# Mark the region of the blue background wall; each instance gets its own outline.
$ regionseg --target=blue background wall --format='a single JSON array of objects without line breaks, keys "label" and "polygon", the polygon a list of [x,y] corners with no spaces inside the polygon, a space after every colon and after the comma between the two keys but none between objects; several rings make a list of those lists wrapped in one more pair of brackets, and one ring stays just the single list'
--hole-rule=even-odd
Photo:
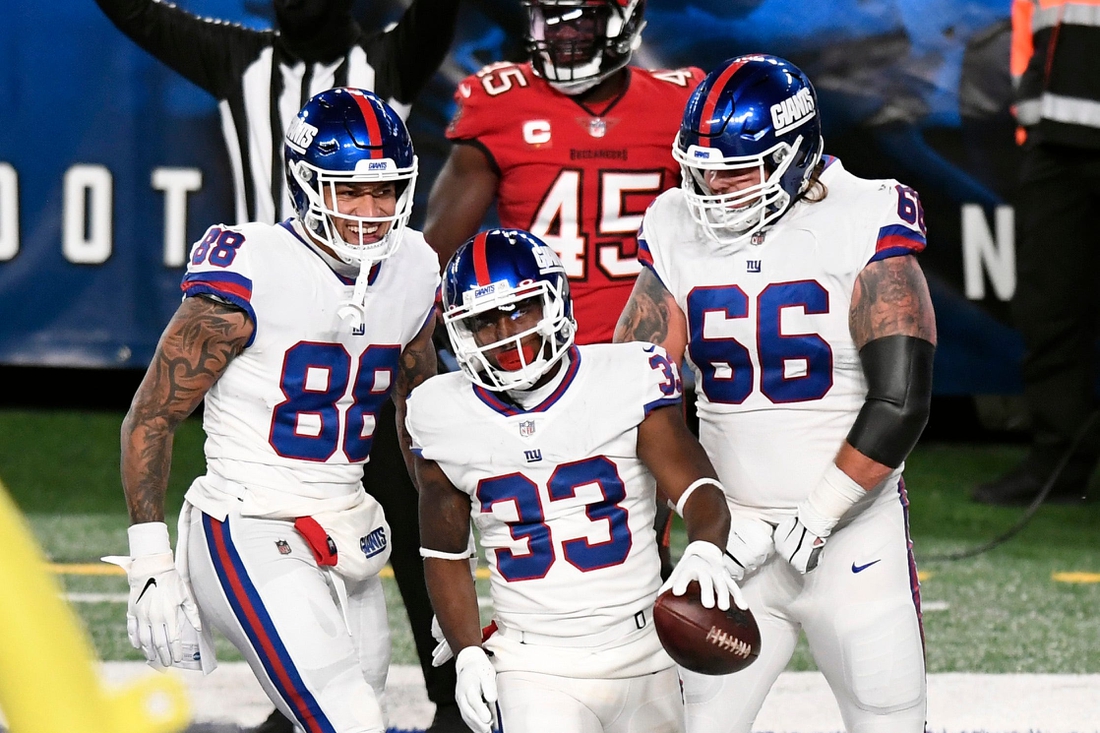
[{"label": "blue background wall", "polygon": [[[0,177],[0,201],[18,199],[18,251],[0,262],[0,364],[134,368],[146,365],[160,333],[178,303],[182,268],[163,264],[165,195],[151,186],[152,171],[161,167],[201,170],[202,188],[187,195],[186,242],[196,240],[210,223],[233,221],[230,179],[215,100],[156,62],[114,29],[91,0],[13,0],[0,31]],[[984,299],[966,298],[961,208],[978,203],[992,232],[995,208],[1010,202],[1018,157],[1013,143],[1008,68],[1008,0],[930,0],[920,3],[885,0],[650,0],[639,63],[653,68],[693,64],[708,69],[728,57],[753,51],[783,55],[805,69],[817,87],[825,125],[826,149],[860,176],[897,178],[920,191],[926,210],[930,244],[922,260],[932,288],[940,329],[935,388],[938,395],[1018,392],[1021,339],[1008,324],[1007,305],[986,282]],[[452,109],[451,93],[459,78],[486,63],[516,56],[522,48],[514,28],[523,18],[515,0],[465,0],[458,35],[449,58],[417,103],[409,122],[424,170],[414,225],[421,224],[430,183],[450,148],[441,134]],[[111,256],[98,264],[74,264],[62,253],[65,173],[80,165],[101,165],[111,174]],[[271,25],[269,3],[259,0],[178,0],[187,10],[260,28]],[[396,19],[405,5],[395,0],[361,0],[355,11],[370,26]],[[10,219],[0,222],[0,232],[12,230]],[[95,227],[91,216],[77,231]]]}]

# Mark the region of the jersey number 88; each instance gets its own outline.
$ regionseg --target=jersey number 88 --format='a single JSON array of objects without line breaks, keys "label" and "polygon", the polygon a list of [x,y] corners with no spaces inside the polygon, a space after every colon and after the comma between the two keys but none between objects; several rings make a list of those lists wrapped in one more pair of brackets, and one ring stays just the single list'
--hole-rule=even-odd
[{"label": "jersey number 88", "polygon": [[[333,343],[300,342],[288,350],[284,358],[280,387],[286,399],[274,407],[268,442],[280,456],[319,462],[327,461],[342,444],[344,454],[350,462],[365,461],[370,454],[376,416],[389,394],[401,350],[397,345],[371,345],[360,356],[353,377],[351,367],[352,358],[342,344]],[[337,404],[351,385],[352,401],[342,416]]]}]

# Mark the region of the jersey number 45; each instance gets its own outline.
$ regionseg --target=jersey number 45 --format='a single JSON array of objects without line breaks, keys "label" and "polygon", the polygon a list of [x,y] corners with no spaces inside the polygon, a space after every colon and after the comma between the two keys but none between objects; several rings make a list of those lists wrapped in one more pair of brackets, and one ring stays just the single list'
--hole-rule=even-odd
[{"label": "jersey number 45", "polygon": [[[528,229],[552,247],[558,254],[570,279],[588,279],[586,249],[590,238],[596,238],[596,264],[608,279],[636,277],[640,271],[635,252],[637,231],[642,222],[645,205],[665,188],[663,172],[659,170],[637,171],[586,171],[582,169],[563,168],[548,189]],[[581,209],[588,202],[595,202],[597,210],[592,218]],[[594,219],[596,232],[585,231],[581,223]],[[584,188],[596,185],[595,193]],[[631,212],[631,204],[638,209]]]}]

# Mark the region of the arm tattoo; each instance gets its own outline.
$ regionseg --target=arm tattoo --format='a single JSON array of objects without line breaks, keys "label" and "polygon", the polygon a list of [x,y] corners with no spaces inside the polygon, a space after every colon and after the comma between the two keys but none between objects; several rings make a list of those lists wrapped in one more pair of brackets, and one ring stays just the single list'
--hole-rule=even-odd
[{"label": "arm tattoo", "polygon": [[122,478],[132,522],[163,521],[163,504],[169,476],[174,432],[181,421],[191,414],[232,360],[242,352],[253,331],[253,325],[242,310],[230,305],[202,297],[186,298],[166,329],[122,426]]},{"label": "arm tattoo", "polygon": [[427,331],[427,337],[423,339],[424,331],[408,344],[401,354],[396,389],[400,395],[406,396],[416,387],[437,373],[437,356],[431,337],[432,329],[430,325],[426,327]]},{"label": "arm tattoo", "polygon": [[909,255],[889,258],[867,265],[860,273],[854,286],[849,314],[849,328],[858,349],[875,339],[892,335],[908,335],[936,344],[936,327],[934,313],[926,280],[915,258]]},{"label": "arm tattoo", "polygon": [[406,399],[413,389],[437,373],[437,358],[432,336],[435,326],[434,314],[413,340],[405,348],[400,355],[399,370],[393,396],[395,409],[396,427],[404,460],[410,476],[416,485],[416,478],[412,460],[411,450],[412,440],[406,425]]},{"label": "arm tattoo", "polygon": [[670,302],[674,302],[671,295],[656,276],[647,268],[642,268],[628,301],[617,323],[613,339],[614,342],[644,341],[660,345],[664,344],[668,336],[671,315]]}]

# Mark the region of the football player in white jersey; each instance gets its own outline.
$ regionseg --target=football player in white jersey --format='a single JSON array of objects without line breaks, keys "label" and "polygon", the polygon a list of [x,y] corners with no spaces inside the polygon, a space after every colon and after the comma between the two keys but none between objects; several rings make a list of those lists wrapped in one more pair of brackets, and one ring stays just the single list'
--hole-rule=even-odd
[{"label": "football player in white jersey", "polygon": [[838,160],[824,155],[816,95],[807,77],[789,62],[770,56],[744,56],[727,61],[705,78],[687,105],[673,151],[684,170],[682,187],[658,196],[643,219],[639,258],[646,265],[617,327],[616,341],[644,340],[664,345],[673,361],[686,360],[695,374],[701,439],[725,487],[735,526],[754,521],[762,538],[772,526],[775,555],[743,580],[743,590],[761,628],[761,654],[754,664],[728,677],[704,677],[684,671],[687,726],[692,733],[747,733],[771,685],[790,660],[800,629],[836,697],[848,731],[923,732],[926,688],[918,583],[907,530],[907,498],[900,473],[928,418],[936,328],[928,287],[914,255],[925,247],[923,212],[916,192],[894,180],[863,180],[846,171]]},{"label": "football player in white jersey", "polygon": [[[443,274],[444,321],[462,370],[427,380],[409,401],[407,424],[416,456],[422,544],[428,588],[443,633],[456,655],[458,705],[468,725],[479,733],[498,728],[513,733],[664,733],[683,730],[683,706],[676,669],[658,640],[650,614],[661,583],[654,528],[655,480],[660,481],[685,521],[690,542],[666,585],[679,595],[698,579],[704,604],[728,609],[731,601],[743,607],[723,548],[729,531],[729,512],[709,459],[682,420],[680,375],[661,347],[641,343],[576,346],[568,279],[557,254],[541,240],[522,230],[493,229],[470,238],[452,257]],[[475,589],[468,562],[472,518],[489,561],[494,617],[483,638]]]},{"label": "football player in white jersey", "polygon": [[[379,571],[388,556],[388,527],[379,505],[361,488],[362,467],[369,457],[377,409],[392,391],[402,423],[407,392],[435,372],[434,301],[439,281],[438,260],[419,233],[407,228],[418,167],[408,132],[397,114],[373,93],[341,87],[317,95],[305,105],[286,135],[286,174],[298,216],[276,225],[212,226],[193,248],[182,285],[184,299],[161,338],[122,427],[122,478],[130,514],[128,571],[131,593],[127,616],[130,639],[156,666],[213,666],[210,630],[216,627],[241,651],[274,704],[304,732],[379,733],[386,729],[382,700],[391,648]],[[175,428],[203,401],[207,471],[187,490],[174,560],[163,510]]]}]

